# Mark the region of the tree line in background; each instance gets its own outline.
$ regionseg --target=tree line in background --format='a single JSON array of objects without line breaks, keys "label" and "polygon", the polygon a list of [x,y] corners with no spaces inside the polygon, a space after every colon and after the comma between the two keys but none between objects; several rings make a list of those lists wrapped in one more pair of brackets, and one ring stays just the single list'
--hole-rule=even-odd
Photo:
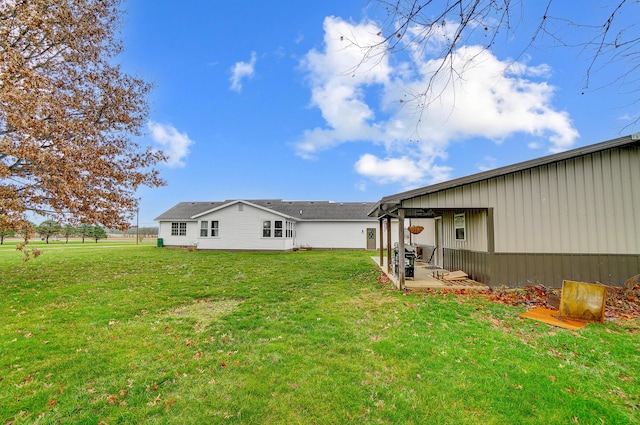
[{"label": "tree line in background", "polygon": [[[106,230],[100,226],[83,223],[77,226],[69,223],[62,225],[54,220],[46,220],[38,225],[32,224],[33,231],[43,240],[48,244],[51,237],[63,237],[68,244],[69,238],[81,238],[83,244],[87,238],[96,242],[101,239],[106,239],[109,233],[117,234],[125,236],[137,237],[140,242],[144,237],[157,236],[158,232],[158,227],[150,227],[130,228],[126,231],[112,230]],[[12,227],[9,223],[0,220],[0,245],[3,244],[6,238],[21,236],[20,232]]]},{"label": "tree line in background", "polygon": [[108,233],[111,233],[115,235],[121,235],[124,237],[137,237],[140,242],[146,237],[158,237],[158,230],[159,230],[157,226],[139,227],[137,228],[134,226],[123,232],[122,230],[114,229],[108,230]]},{"label": "tree line in background", "polygon": [[[69,223],[62,225],[53,220],[46,220],[37,225],[33,225],[33,231],[43,240],[48,244],[51,237],[62,236],[67,244],[70,237],[81,237],[83,244],[86,239],[92,239],[97,243],[99,239],[103,239],[107,238],[107,233],[103,227],[84,223],[76,226]],[[0,224],[0,244],[4,243],[5,237],[13,237],[19,233],[11,227]]]}]

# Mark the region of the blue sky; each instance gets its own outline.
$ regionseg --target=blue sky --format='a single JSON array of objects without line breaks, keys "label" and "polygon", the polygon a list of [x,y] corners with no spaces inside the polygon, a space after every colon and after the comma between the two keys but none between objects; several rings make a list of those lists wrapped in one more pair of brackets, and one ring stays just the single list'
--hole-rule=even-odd
[{"label": "blue sky", "polygon": [[[117,59],[126,71],[153,83],[147,134],[137,142],[163,149],[170,157],[160,168],[166,187],[141,189],[140,226],[156,225],[152,219],[180,201],[211,201],[273,198],[295,200],[374,201],[394,193],[610,139],[638,131],[632,120],[639,115],[633,86],[614,82],[626,64],[597,62],[588,90],[583,88],[591,50],[564,48],[547,36],[525,50],[543,12],[538,1],[525,1],[521,13],[516,13],[513,33],[500,35],[491,53],[482,47],[482,31],[468,34],[454,56],[454,67],[466,70],[462,79],[448,85],[436,82],[439,95],[426,110],[407,100],[426,85],[426,77],[438,64],[437,45],[425,46],[420,55],[407,53],[362,62],[363,52],[353,44],[375,43],[386,15],[367,0],[306,2],[295,0],[247,1],[187,0],[183,2],[124,0],[121,34],[125,52]],[[574,2],[553,3],[552,14],[587,23],[599,22],[610,11],[605,2],[588,0],[576,11]],[[578,30],[555,21],[564,41],[582,40]],[[622,28],[640,12],[637,2],[615,18]],[[448,27],[443,24],[442,37],[447,37]]]}]

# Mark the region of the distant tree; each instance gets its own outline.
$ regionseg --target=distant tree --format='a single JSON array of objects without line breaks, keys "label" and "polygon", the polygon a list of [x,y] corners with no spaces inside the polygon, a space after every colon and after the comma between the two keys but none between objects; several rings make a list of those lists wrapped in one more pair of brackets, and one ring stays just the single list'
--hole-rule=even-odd
[{"label": "distant tree", "polygon": [[6,237],[11,237],[15,236],[15,230],[10,226],[8,222],[4,217],[0,216],[0,245],[2,245],[3,244]]},{"label": "distant tree", "polygon": [[68,243],[69,237],[71,237],[77,234],[78,233],[78,229],[76,227],[69,223],[68,223],[61,227],[60,233],[64,238],[65,236],[65,243]]},{"label": "distant tree", "polygon": [[104,228],[103,228],[99,226],[92,226],[90,232],[92,238],[94,238],[97,244],[99,239],[106,239],[108,236]]},{"label": "distant tree", "polygon": [[36,232],[43,238],[44,238],[47,244],[49,243],[49,238],[59,234],[61,230],[61,226],[57,222],[53,220],[44,220],[40,225],[36,226]]},{"label": "distant tree", "polygon": [[82,243],[86,242],[85,241],[85,237],[92,237],[92,227],[94,227],[89,224],[85,223],[81,223],[77,228],[77,233],[80,237],[81,235]]},{"label": "distant tree", "polygon": [[140,227],[139,232],[141,234],[148,237],[157,236],[158,234],[158,227],[156,226],[149,226],[147,227]]},{"label": "distant tree", "polygon": [[126,227],[137,207],[136,189],[143,185],[153,187],[165,184],[154,167],[166,158],[162,153],[151,148],[143,149],[131,137],[141,135],[147,121],[149,84],[124,72],[114,61],[123,48],[117,37],[120,13],[120,0],[0,0],[0,215],[5,216],[14,229],[23,231],[27,240],[30,234],[26,218],[32,213],[49,216],[63,222],[71,215],[82,221],[113,227]]}]

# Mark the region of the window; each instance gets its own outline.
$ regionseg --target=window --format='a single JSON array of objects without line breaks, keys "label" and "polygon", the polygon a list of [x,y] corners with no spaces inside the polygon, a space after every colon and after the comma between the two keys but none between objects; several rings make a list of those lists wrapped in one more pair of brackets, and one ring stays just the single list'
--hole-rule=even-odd
[{"label": "window", "polygon": [[[207,221],[203,221],[201,222],[200,233],[200,237],[205,237],[209,236],[209,222]],[[211,231],[210,236],[213,237],[218,237],[218,233],[219,227],[218,221],[211,221]]]},{"label": "window", "polygon": [[263,222],[263,237],[271,237],[271,221],[267,220]]},{"label": "window", "polygon": [[293,238],[294,236],[294,229],[295,223],[293,222],[287,221],[286,224],[287,227],[286,232],[286,237],[289,238]]},{"label": "window", "polygon": [[454,223],[455,239],[462,241],[466,240],[465,218],[465,214],[464,213],[460,214],[454,214]]},{"label": "window", "polygon": [[218,221],[212,221],[211,224],[211,236],[214,237],[218,237],[219,235],[219,225]]},{"label": "window", "polygon": [[203,221],[201,222],[200,235],[202,237],[207,237],[208,235],[208,223],[207,221]]},{"label": "window", "polygon": [[187,232],[187,223],[185,222],[174,222],[172,223],[171,224],[171,236],[186,236]]},{"label": "window", "polygon": [[275,221],[275,224],[274,237],[283,237],[283,222],[281,221]]}]

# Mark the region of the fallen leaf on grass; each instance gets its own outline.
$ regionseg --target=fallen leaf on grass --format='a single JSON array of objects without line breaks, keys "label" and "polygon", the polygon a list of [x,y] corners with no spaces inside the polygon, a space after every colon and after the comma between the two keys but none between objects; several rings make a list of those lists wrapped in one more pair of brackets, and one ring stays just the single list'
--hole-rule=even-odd
[{"label": "fallen leaf on grass", "polygon": [[155,399],[147,403],[147,407],[148,406],[152,407],[157,405],[161,398],[161,395],[159,395],[155,397]]},{"label": "fallen leaf on grass", "polygon": [[[542,285],[531,285],[523,288],[476,290],[445,288],[439,289],[430,289],[425,292],[435,295],[447,296],[451,294],[460,297],[471,298],[480,297],[495,303],[532,308],[539,307],[554,308],[548,304],[549,295],[559,296],[560,288],[547,288]],[[636,285],[632,288],[626,288],[607,286],[605,315],[606,319],[640,319],[640,285]]]},{"label": "fallen leaf on grass", "polygon": [[620,375],[619,373],[619,377],[622,381],[626,381],[628,382],[633,381],[634,378],[628,375],[621,373]]}]

